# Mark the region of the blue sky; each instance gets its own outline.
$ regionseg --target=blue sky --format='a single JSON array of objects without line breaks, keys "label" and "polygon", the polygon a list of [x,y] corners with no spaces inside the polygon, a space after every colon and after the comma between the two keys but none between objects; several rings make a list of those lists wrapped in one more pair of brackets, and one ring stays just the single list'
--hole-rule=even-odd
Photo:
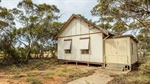
[{"label": "blue sky", "polygon": [[[34,3],[39,4],[44,3],[52,5],[53,4],[57,6],[60,10],[60,14],[62,14],[61,18],[58,20],[62,22],[67,21],[67,20],[73,13],[76,14],[80,14],[84,16],[88,19],[92,19],[94,21],[98,19],[98,17],[93,17],[90,12],[94,6],[98,3],[97,0],[33,0]],[[2,0],[1,4],[0,4],[1,6],[6,7],[10,9],[16,7],[19,1],[23,1],[21,0]]]}]

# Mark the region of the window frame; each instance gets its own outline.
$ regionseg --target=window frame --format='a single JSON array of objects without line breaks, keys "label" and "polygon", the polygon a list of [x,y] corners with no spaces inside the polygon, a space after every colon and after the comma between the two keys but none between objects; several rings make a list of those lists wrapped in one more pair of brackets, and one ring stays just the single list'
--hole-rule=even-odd
[{"label": "window frame", "polygon": [[80,50],[81,54],[90,54],[89,51],[90,53],[89,49],[82,49]]},{"label": "window frame", "polygon": [[90,37],[82,37],[84,38],[80,38],[80,40],[89,39],[88,45],[88,49],[80,49],[80,54],[90,54]]},{"label": "window frame", "polygon": [[72,52],[72,39],[64,39],[64,43],[66,41],[71,41],[70,45],[70,49],[64,49],[64,53],[67,54],[71,54]]},{"label": "window frame", "polygon": [[71,49],[67,49],[63,51],[66,53],[64,54],[71,54]]}]

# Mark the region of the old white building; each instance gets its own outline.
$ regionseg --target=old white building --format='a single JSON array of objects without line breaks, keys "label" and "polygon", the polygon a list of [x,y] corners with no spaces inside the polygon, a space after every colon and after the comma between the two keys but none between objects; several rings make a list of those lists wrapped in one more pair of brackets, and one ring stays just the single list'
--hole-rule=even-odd
[{"label": "old white building", "polygon": [[110,33],[107,31],[95,25],[90,23],[86,20],[80,16],[78,15],[73,14],[64,25],[58,34],[58,35],[54,38],[58,40],[58,59],[61,60],[67,61],[76,62],[76,63],[81,62],[89,64],[89,63],[94,64],[103,64],[109,66],[112,64],[117,64],[121,65],[122,68],[126,68],[126,67],[130,69],[132,64],[134,64],[137,60],[137,43],[136,39],[132,36],[131,35],[119,36],[115,36]]}]

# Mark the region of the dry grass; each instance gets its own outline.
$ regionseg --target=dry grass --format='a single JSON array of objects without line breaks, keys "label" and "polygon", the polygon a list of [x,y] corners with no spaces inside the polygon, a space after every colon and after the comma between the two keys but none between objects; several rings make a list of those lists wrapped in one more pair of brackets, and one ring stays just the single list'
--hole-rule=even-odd
[{"label": "dry grass", "polygon": [[142,64],[138,67],[139,68],[135,70],[130,72],[130,73],[123,75],[115,75],[113,80],[108,83],[109,84],[150,84],[150,56],[145,56],[147,57],[141,58],[142,59],[138,61]]},{"label": "dry grass", "polygon": [[[57,60],[47,59],[34,59],[30,60],[28,64],[19,65],[3,66],[0,71],[0,75],[1,73],[5,76],[8,76],[9,77],[8,81],[9,80],[13,81],[15,77],[18,80],[14,80],[20,82],[18,81],[28,82],[27,84],[29,83],[34,84],[42,84],[42,83],[46,84],[50,82],[54,82],[56,84],[63,84],[67,82],[69,82],[73,80],[77,79],[81,77],[90,75],[94,73],[94,71],[85,72],[80,70],[75,67],[71,67],[63,64],[58,64]],[[37,83],[34,82],[38,81],[37,82]],[[7,77],[6,78],[7,80]],[[39,79],[41,80],[38,80]]]},{"label": "dry grass", "polygon": [[31,83],[32,84],[43,84],[42,81],[35,77],[28,77],[27,76],[26,81]]}]

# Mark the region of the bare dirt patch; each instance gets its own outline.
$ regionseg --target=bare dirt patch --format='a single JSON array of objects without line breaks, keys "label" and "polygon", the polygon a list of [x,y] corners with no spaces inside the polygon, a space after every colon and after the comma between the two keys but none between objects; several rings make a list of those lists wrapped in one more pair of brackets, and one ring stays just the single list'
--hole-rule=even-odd
[{"label": "bare dirt patch", "polygon": [[[66,84],[66,83],[82,77],[85,77],[89,75],[93,74],[95,69],[90,68],[86,68],[88,66],[76,66],[75,64],[71,65],[62,64],[58,64],[57,61],[49,60],[32,60],[28,63],[30,64],[23,65],[19,65],[3,66],[4,67],[0,66],[1,67],[2,67],[0,71],[0,84]],[[84,67],[84,70],[81,69],[83,69]],[[82,68],[79,68],[80,67]]]},{"label": "bare dirt patch", "polygon": [[104,84],[109,83],[107,82],[111,80],[114,78],[110,75],[121,74],[123,74],[127,72],[118,71],[114,71],[101,69],[101,67],[97,66],[89,66],[89,67],[85,65],[65,64],[59,64],[57,61],[49,59],[43,59],[45,60],[38,59],[30,60],[28,64],[19,65],[1,66],[0,67],[0,84],[68,84]]}]

